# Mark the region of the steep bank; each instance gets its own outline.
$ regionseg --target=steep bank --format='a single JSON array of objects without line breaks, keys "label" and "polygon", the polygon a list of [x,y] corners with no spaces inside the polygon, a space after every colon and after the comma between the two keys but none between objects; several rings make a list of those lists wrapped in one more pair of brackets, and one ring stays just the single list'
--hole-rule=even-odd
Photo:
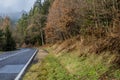
[{"label": "steep bank", "polygon": [[[24,77],[23,80],[33,80],[33,78],[36,80],[99,80],[97,79],[104,80],[112,80],[110,79],[116,80],[120,80],[120,70],[119,66],[115,61],[118,56],[117,54],[114,54],[109,51],[105,51],[98,54],[94,53],[90,53],[90,50],[92,45],[94,41],[90,42],[91,40],[86,41],[89,43],[85,43],[85,41],[88,39],[82,39],[77,41],[75,37],[74,39],[71,39],[64,42],[60,42],[54,45],[52,45],[45,47],[49,53],[43,60],[40,64],[40,62],[38,62],[32,65]],[[78,37],[77,39],[79,39]],[[39,57],[38,59],[40,59]]]}]

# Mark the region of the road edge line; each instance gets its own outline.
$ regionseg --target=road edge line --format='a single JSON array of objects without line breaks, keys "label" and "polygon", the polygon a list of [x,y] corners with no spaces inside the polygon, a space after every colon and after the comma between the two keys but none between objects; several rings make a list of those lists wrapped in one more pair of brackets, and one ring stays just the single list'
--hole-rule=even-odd
[{"label": "road edge line", "polygon": [[20,80],[22,76],[25,72],[25,71],[31,62],[33,58],[34,58],[38,51],[38,49],[36,49],[36,50],[32,56],[23,68],[20,72],[16,77],[14,80]]}]

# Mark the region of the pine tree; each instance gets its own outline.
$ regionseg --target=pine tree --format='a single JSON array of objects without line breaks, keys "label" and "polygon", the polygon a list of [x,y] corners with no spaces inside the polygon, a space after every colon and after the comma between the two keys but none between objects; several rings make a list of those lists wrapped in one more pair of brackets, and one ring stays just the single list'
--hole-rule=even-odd
[{"label": "pine tree", "polygon": [[3,32],[4,31],[0,30],[0,50],[2,50],[3,42]]},{"label": "pine tree", "polygon": [[45,43],[45,37],[44,28],[46,24],[48,12],[49,12],[49,8],[53,1],[54,0],[44,0],[43,4],[41,1],[42,0],[36,0],[36,2],[35,2],[33,7],[27,15],[28,16],[24,15],[23,15],[21,19],[18,21],[18,25],[16,26],[18,26],[16,32],[17,36],[19,35],[18,39],[17,37],[17,42],[20,42],[20,44],[23,43],[21,44],[26,43],[28,46],[29,44],[36,45],[34,44],[39,45],[44,45]]},{"label": "pine tree", "polygon": [[30,10],[29,17],[29,21],[28,22],[30,23],[27,28],[26,31],[27,31],[27,35],[26,35],[24,40],[26,44],[27,43],[28,45],[28,43],[33,45],[37,43],[37,44],[42,45],[46,44],[45,43],[45,39],[44,35],[45,37],[44,29],[42,29],[46,26],[45,25],[47,18],[48,13],[50,5],[50,1],[49,0],[45,0],[42,4],[41,1],[42,0],[37,0],[34,5],[34,6],[32,10]]},{"label": "pine tree", "polygon": [[12,35],[9,29],[9,26],[7,26],[5,30],[5,42],[3,48],[3,50],[8,51],[14,50],[16,46],[16,44],[13,38],[12,39]]}]

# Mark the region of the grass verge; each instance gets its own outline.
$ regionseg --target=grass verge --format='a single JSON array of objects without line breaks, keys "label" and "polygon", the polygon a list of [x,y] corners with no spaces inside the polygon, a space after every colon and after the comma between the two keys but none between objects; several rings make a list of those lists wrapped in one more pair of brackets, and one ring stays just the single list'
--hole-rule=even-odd
[{"label": "grass verge", "polygon": [[114,55],[109,55],[109,53],[105,54],[97,55],[98,54],[93,54],[86,56],[84,56],[84,55],[80,57],[76,55],[75,54],[76,51],[72,52],[63,52],[58,55],[59,54],[54,54],[52,53],[52,49],[48,48],[50,49],[48,49],[51,53],[46,56],[44,60],[40,63],[41,62],[38,62],[30,67],[30,68],[24,77],[23,80],[120,80],[120,68],[115,64],[111,64],[111,59],[115,58],[114,57]]}]

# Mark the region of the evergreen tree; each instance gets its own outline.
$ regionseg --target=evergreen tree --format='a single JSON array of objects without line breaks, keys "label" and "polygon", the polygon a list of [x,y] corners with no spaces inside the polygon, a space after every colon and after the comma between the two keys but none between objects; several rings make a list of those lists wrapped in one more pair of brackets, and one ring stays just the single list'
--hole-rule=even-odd
[{"label": "evergreen tree", "polygon": [[24,36],[25,34],[25,29],[27,28],[28,24],[28,15],[27,14],[23,14],[22,17],[18,22],[19,28],[21,29],[19,29],[21,34]]},{"label": "evergreen tree", "polygon": [[7,26],[5,30],[5,42],[3,48],[3,50],[8,51],[14,50],[16,46],[16,44],[13,38],[12,39],[12,35],[9,29],[9,26]]},{"label": "evergreen tree", "polygon": [[3,42],[3,32],[4,31],[0,30],[0,50],[2,50]]},{"label": "evergreen tree", "polygon": [[35,2],[33,7],[28,14],[29,15],[23,15],[22,17],[18,22],[18,26],[16,32],[17,36],[21,37],[19,38],[17,38],[17,42],[19,42],[23,44],[24,43],[26,43],[28,46],[29,44],[36,45],[34,44],[39,45],[43,45],[45,44],[45,40],[44,35],[45,37],[44,28],[46,24],[47,18],[47,17],[49,10],[49,8],[51,4],[53,1],[54,0],[44,0],[43,4],[41,1],[42,0],[36,0],[36,2]]},{"label": "evergreen tree", "polygon": [[3,33],[1,29],[0,32],[0,41],[3,35]]}]

